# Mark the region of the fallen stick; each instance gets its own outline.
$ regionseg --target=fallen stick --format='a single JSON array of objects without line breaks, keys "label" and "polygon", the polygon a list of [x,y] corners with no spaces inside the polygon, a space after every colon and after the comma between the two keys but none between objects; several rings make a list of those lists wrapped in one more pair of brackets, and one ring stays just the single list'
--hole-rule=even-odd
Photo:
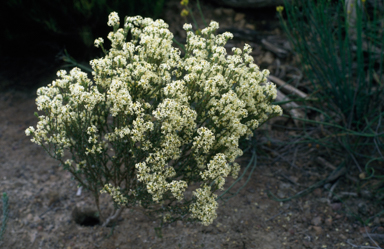
[{"label": "fallen stick", "polygon": [[289,52],[284,49],[280,48],[273,44],[269,42],[265,39],[262,39],[261,42],[267,50],[268,50],[274,53],[279,57],[281,58],[285,58],[288,54],[288,53]]},{"label": "fallen stick", "polygon": [[308,96],[307,94],[294,87],[290,85],[284,81],[272,75],[269,75],[267,78],[271,81],[277,84],[281,89],[287,93],[292,93],[298,96],[299,97],[303,98],[307,98]]},{"label": "fallen stick", "polygon": [[[299,126],[299,121],[300,120],[294,118],[299,118],[304,118],[305,115],[304,114],[301,110],[297,109],[300,107],[294,102],[287,102],[289,103],[281,104],[282,108],[289,112],[292,117],[294,117],[293,120],[296,126]],[[281,101],[290,101],[290,99],[279,90],[277,88],[277,94],[276,101],[280,102]]]},{"label": "fallen stick", "polygon": [[[330,169],[335,170],[336,168],[336,167],[327,161],[323,158],[321,157],[317,157],[316,160],[316,162]],[[347,173],[346,174],[346,178],[354,182],[354,183],[358,183],[359,181],[355,178],[351,176]]]}]

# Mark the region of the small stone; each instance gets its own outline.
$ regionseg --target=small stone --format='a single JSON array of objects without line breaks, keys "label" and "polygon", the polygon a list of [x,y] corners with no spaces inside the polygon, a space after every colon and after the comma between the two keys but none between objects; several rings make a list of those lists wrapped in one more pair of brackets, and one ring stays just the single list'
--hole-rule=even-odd
[{"label": "small stone", "polygon": [[324,185],[324,187],[327,191],[328,190],[331,188],[332,184],[328,183]]},{"label": "small stone", "polygon": [[365,179],[366,177],[365,173],[363,172],[359,174],[359,178],[361,179]]},{"label": "small stone", "polygon": [[361,190],[360,194],[362,195],[360,196],[366,199],[371,199],[372,198],[372,194],[371,191],[365,190]]},{"label": "small stone", "polygon": [[279,198],[285,198],[286,196],[285,197],[285,192],[281,190],[278,190],[277,195]]},{"label": "small stone", "polygon": [[374,224],[376,225],[380,225],[380,221],[379,217],[375,217],[373,221]]},{"label": "small stone", "polygon": [[303,241],[303,246],[307,248],[312,248],[312,247],[309,241]]},{"label": "small stone", "polygon": [[39,232],[43,231],[43,227],[42,226],[38,226],[37,229]]},{"label": "small stone", "polygon": [[308,220],[312,218],[312,214],[310,210],[308,208],[306,211],[305,209],[304,215],[307,219]]},{"label": "small stone", "polygon": [[331,226],[332,226],[333,221],[332,217],[328,217],[330,218],[325,219],[325,224],[330,227]]},{"label": "small stone", "polygon": [[288,231],[291,236],[295,235],[295,229],[291,228],[292,229],[288,229],[290,230]]},{"label": "small stone", "polygon": [[54,175],[50,175],[49,178],[50,181],[54,182],[58,180],[58,176]]},{"label": "small stone", "polygon": [[344,234],[340,234],[339,237],[343,240],[347,240],[347,238]]},{"label": "small stone", "polygon": [[215,13],[213,14],[217,17],[221,17],[223,13],[221,8],[216,8],[213,13]]},{"label": "small stone", "polygon": [[243,20],[245,18],[245,14],[243,13],[236,13],[235,18],[234,16],[234,21],[237,22]]},{"label": "small stone", "polygon": [[235,11],[233,9],[229,8],[222,8],[221,10],[223,14],[228,15],[226,16],[231,16],[232,17],[234,15]]},{"label": "small stone", "polygon": [[307,218],[305,216],[301,216],[301,219],[302,223],[306,223],[307,222]]},{"label": "small stone", "polygon": [[318,226],[321,225],[322,221],[321,217],[316,217],[312,219],[311,222],[314,226]]},{"label": "small stone", "polygon": [[206,226],[208,227],[204,227],[202,231],[204,232],[202,233],[212,233],[214,231],[214,227],[212,226]]},{"label": "small stone", "polygon": [[290,189],[292,187],[291,184],[282,182],[279,184],[279,189]]},{"label": "small stone", "polygon": [[251,24],[247,23],[247,25],[246,23],[244,27],[247,29],[254,30],[256,29],[256,28],[254,24]]},{"label": "small stone", "polygon": [[316,188],[313,192],[313,193],[316,197],[320,197],[322,193],[322,190],[320,188]]},{"label": "small stone", "polygon": [[361,202],[357,204],[358,208],[358,212],[364,215],[367,215],[368,213],[368,207],[366,203],[362,202]]},{"label": "small stone", "polygon": [[273,55],[271,52],[267,51],[264,55],[262,61],[263,62],[267,63],[268,64],[272,64],[274,60],[274,56]]},{"label": "small stone", "polygon": [[359,227],[359,232],[362,234],[369,233],[371,229],[369,228],[371,227]]},{"label": "small stone", "polygon": [[33,220],[33,216],[30,212],[27,216],[27,220],[32,221]]},{"label": "small stone", "polygon": [[183,223],[180,219],[179,221],[178,219],[177,224],[176,226],[179,227],[183,227]]},{"label": "small stone", "polygon": [[48,204],[47,202],[48,207],[57,202],[60,200],[59,193],[55,191],[52,191],[47,194],[48,200]]},{"label": "small stone", "polygon": [[247,191],[251,193],[255,193],[255,189],[253,188],[248,188]]},{"label": "small stone", "polygon": [[315,231],[316,235],[321,235],[323,233],[323,229],[319,226],[314,226],[311,228]]},{"label": "small stone", "polygon": [[230,26],[234,24],[233,23],[232,17],[228,17],[225,19],[227,24],[228,25]]},{"label": "small stone", "polygon": [[38,215],[34,216],[33,221],[33,222],[37,222],[41,221],[41,219]]},{"label": "small stone", "polygon": [[246,22],[245,19],[243,19],[241,20],[235,24],[237,28],[242,29],[244,28]]},{"label": "small stone", "polygon": [[331,206],[332,210],[336,211],[341,209],[342,205],[342,203],[332,203]]}]

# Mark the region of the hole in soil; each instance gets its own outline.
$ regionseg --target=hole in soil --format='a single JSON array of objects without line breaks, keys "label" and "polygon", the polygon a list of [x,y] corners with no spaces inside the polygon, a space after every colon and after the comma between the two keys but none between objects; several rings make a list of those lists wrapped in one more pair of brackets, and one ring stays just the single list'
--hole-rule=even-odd
[{"label": "hole in soil", "polygon": [[100,224],[100,219],[98,215],[97,211],[94,210],[89,208],[80,208],[76,207],[73,211],[72,213],[72,217],[74,221],[78,224],[82,226],[95,226]]}]

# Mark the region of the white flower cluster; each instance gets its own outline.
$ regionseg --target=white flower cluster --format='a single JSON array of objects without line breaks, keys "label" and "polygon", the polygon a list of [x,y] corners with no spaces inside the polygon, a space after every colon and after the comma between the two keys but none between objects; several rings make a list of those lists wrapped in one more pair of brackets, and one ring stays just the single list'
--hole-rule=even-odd
[{"label": "white flower cluster", "polygon": [[190,215],[194,218],[201,220],[202,224],[208,226],[206,225],[210,225],[217,216],[216,211],[218,205],[216,201],[217,195],[213,194],[211,191],[211,187],[207,186],[203,186],[203,187],[196,190],[193,194],[196,196],[197,200],[196,202],[192,204],[190,209],[192,214]]},{"label": "white flower cluster", "polygon": [[111,27],[118,25],[120,20],[120,19],[117,12],[111,12],[109,16],[108,26],[113,26]]},{"label": "white flower cluster", "polygon": [[120,189],[120,187],[114,187],[110,184],[106,184],[102,190],[101,189],[100,193],[107,193],[112,196],[112,197],[114,200],[114,202],[120,205],[123,205],[127,203],[128,202],[127,198],[122,195]]},{"label": "white flower cluster", "polygon": [[[267,70],[261,71],[253,62],[250,45],[246,45],[243,51],[235,47],[233,55],[228,55],[224,46],[233,34],[227,33],[215,35],[219,23],[213,22],[198,35],[194,34],[190,24],[183,25],[187,33],[185,57],[180,57],[180,50],[172,46],[172,34],[163,20],[154,20],[138,16],[125,18],[124,28],[119,28],[120,19],[115,11],[109,15],[108,25],[113,26],[114,31],[107,35],[112,44],[105,57],[91,61],[93,80],[88,79],[87,74],[74,67],[68,75],[65,71],[58,71],[59,79],[38,90],[36,102],[39,109],[47,114],[41,115],[36,128],[29,127],[25,134],[33,136],[32,141],[54,151],[60,160],[67,148],[75,155],[68,166],[73,165],[80,169],[78,179],[85,177],[89,183],[94,177],[99,179],[99,184],[119,202],[124,203],[130,189],[143,188],[152,196],[153,201],[161,203],[165,195],[172,196],[179,201],[183,201],[184,193],[192,179],[202,184],[194,193],[194,200],[189,207],[192,217],[199,219],[205,225],[210,224],[216,216],[216,195],[210,191],[223,188],[225,178],[230,174],[236,178],[241,167],[233,161],[243,153],[238,147],[240,137],[252,137],[254,129],[270,117],[282,114],[281,107],[270,104],[276,96],[275,85],[266,82]],[[120,189],[108,185],[108,180],[113,178],[115,182],[124,183]],[[102,46],[104,41],[101,37],[95,41],[95,46]],[[129,42],[126,38],[129,33],[133,36]]]}]

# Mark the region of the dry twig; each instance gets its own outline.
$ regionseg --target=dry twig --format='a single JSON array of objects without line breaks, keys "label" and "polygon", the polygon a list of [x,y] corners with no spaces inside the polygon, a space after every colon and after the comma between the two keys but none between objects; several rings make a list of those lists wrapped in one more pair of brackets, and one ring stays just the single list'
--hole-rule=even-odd
[{"label": "dry twig", "polygon": [[277,84],[281,89],[287,93],[291,93],[296,95],[299,97],[303,98],[307,98],[308,96],[307,94],[292,86],[280,79],[272,75],[269,75],[268,78],[271,81]]},{"label": "dry twig", "polygon": [[[282,105],[283,109],[284,109],[289,112],[292,117],[294,117],[294,120],[293,120],[296,126],[299,126],[299,120],[295,119],[296,118],[304,118],[305,115],[304,115],[303,111],[302,111],[298,109],[300,107],[294,102],[289,102]],[[290,101],[290,99],[279,90],[277,88],[277,94],[276,101],[280,102],[281,101]]]},{"label": "dry twig", "polygon": [[[336,168],[336,167],[327,161],[323,158],[321,157],[317,157],[316,160],[316,162],[330,169],[335,170]],[[355,183],[356,183],[360,182],[355,178],[351,176],[347,173],[346,174],[346,178],[350,180]],[[346,172],[346,169],[345,170]]]}]

